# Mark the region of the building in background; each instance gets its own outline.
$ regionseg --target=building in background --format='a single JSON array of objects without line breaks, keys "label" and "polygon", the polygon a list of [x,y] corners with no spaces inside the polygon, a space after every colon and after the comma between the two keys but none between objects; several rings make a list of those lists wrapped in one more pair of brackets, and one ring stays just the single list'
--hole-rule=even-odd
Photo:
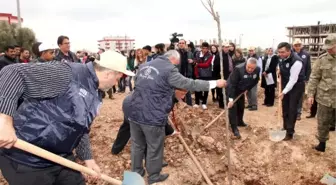
[{"label": "building in background", "polygon": [[[0,22],[4,21],[9,23],[10,24],[18,24],[18,17],[16,16],[11,15],[13,14],[4,13],[0,13]],[[23,22],[23,20],[21,17],[21,22]]]},{"label": "building in background", "polygon": [[133,39],[127,36],[106,36],[108,37],[104,37],[102,40],[98,40],[98,47],[107,50],[111,50],[128,51],[135,48],[135,39]]},{"label": "building in background", "polygon": [[315,58],[322,54],[324,52],[322,48],[323,45],[326,37],[328,36],[328,34],[336,33],[336,24],[329,24],[321,25],[319,21],[317,25],[297,26],[287,27],[288,32],[289,42],[292,43],[295,39],[299,39],[301,40],[304,47],[310,54],[313,58]]}]

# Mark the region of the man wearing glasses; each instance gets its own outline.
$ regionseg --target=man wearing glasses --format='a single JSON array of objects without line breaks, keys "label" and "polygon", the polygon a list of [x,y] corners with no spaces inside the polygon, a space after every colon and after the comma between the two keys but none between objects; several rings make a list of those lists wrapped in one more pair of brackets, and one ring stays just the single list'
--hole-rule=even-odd
[{"label": "man wearing glasses", "polygon": [[61,36],[58,37],[57,41],[58,47],[59,45],[59,50],[56,51],[55,60],[65,62],[77,62],[78,60],[75,54],[76,53],[71,52],[70,50],[70,46],[69,37],[61,35]]}]

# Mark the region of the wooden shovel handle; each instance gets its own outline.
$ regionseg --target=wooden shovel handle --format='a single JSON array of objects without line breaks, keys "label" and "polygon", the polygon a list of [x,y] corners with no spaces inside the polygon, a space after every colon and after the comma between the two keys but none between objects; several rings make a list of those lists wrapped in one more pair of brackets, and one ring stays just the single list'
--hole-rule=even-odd
[{"label": "wooden shovel handle", "polygon": [[[36,146],[22,140],[18,139],[14,145],[14,147],[22,150],[48,160],[77,171],[88,174],[94,176],[98,174],[93,170],[69,160],[54,154],[48,151]],[[116,179],[115,179],[103,174],[102,173],[100,178],[112,184],[117,185],[122,185],[122,182]]]},{"label": "wooden shovel handle", "polygon": [[[207,129],[219,119],[225,112],[225,110],[223,110],[217,117],[204,127],[204,130]],[[244,94],[246,93],[244,92],[240,94],[233,102],[233,104],[236,103],[237,100]]]},{"label": "wooden shovel handle", "polygon": [[[282,105],[282,101],[279,97],[278,99],[278,109],[277,113],[278,111],[277,118],[278,126],[282,127],[281,124],[281,117]],[[278,87],[278,96],[281,94],[282,90],[282,86],[281,81],[282,83],[280,72],[278,75],[279,80],[277,81],[279,82]]]}]

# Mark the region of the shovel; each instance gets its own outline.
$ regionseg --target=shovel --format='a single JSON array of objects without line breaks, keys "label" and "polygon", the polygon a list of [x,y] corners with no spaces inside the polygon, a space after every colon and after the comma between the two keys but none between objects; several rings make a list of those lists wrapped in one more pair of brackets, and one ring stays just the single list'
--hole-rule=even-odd
[{"label": "shovel", "polygon": [[320,180],[321,183],[329,185],[335,185],[336,183],[336,178],[333,177],[328,174],[323,175],[325,176]]},{"label": "shovel", "polygon": [[[93,170],[89,168],[83,166],[74,162],[54,154],[50,152],[31,144],[19,139],[18,139],[14,145],[14,147],[35,155],[42,158],[46,159],[61,165],[80,172],[95,176],[97,173]],[[103,174],[101,174],[101,179],[102,179],[114,185],[145,185],[144,179],[138,174],[134,172],[130,172],[126,171],[124,173],[124,179],[122,182],[116,179],[115,179]]]},{"label": "shovel", "polygon": [[[281,121],[280,117],[281,115],[281,110],[282,112],[281,106],[282,102],[280,98],[279,98],[277,114],[277,120],[278,130],[270,130],[269,133],[270,140],[276,142],[282,141],[286,136],[286,130],[282,130],[280,129]],[[279,73],[279,95],[281,92],[281,77]]]}]

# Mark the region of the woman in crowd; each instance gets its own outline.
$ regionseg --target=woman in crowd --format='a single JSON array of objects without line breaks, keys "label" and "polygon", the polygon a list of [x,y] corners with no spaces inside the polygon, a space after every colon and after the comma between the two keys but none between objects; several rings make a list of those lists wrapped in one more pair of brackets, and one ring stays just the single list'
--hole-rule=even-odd
[{"label": "woman in crowd", "polygon": [[[212,78],[212,67],[211,63],[213,62],[213,56],[209,50],[209,45],[207,42],[203,42],[205,43],[202,43],[202,48],[200,52],[196,54],[195,63],[195,73],[196,79],[207,80],[211,80]],[[194,107],[198,108],[201,102],[202,104],[202,109],[207,109],[207,104],[208,92],[210,91],[203,91],[199,92],[195,92],[195,103]],[[202,102],[199,101],[203,100],[202,101]]]},{"label": "woman in crowd", "polygon": [[239,47],[238,50],[237,48],[233,57],[233,63],[234,67],[242,63],[245,63],[246,61],[247,60],[243,57],[243,53],[241,49]]},{"label": "woman in crowd", "polygon": [[229,54],[232,58],[235,53],[236,49],[236,48],[235,44],[231,42],[228,44],[230,45],[229,48]]},{"label": "woman in crowd", "polygon": [[39,62],[45,62],[52,61],[54,59],[55,55],[54,56],[56,47],[51,44],[41,43],[43,42],[38,42],[34,44],[33,44],[32,48],[33,54],[38,58],[35,58],[37,59],[30,61],[34,63]]},{"label": "woman in crowd", "polygon": [[141,49],[137,49],[136,51],[136,55],[134,63],[135,69],[137,70],[141,64],[145,63],[146,61],[147,56],[145,55],[143,50]]},{"label": "woman in crowd", "polygon": [[[214,64],[216,63],[220,63],[220,59],[219,55],[218,48],[216,45],[212,45],[211,48],[211,52],[213,56],[213,59],[211,65],[212,76],[212,80],[217,80],[218,78],[215,72],[214,71]],[[212,97],[213,102],[217,102],[218,101],[217,92],[216,94],[216,89],[211,89]]]},{"label": "woman in crowd", "polygon": [[[132,71],[133,73],[135,70],[135,51],[133,48],[131,51],[130,49],[128,60],[127,66],[128,70]],[[132,77],[130,76],[129,75],[128,83],[130,91],[133,91],[132,81]]]}]

